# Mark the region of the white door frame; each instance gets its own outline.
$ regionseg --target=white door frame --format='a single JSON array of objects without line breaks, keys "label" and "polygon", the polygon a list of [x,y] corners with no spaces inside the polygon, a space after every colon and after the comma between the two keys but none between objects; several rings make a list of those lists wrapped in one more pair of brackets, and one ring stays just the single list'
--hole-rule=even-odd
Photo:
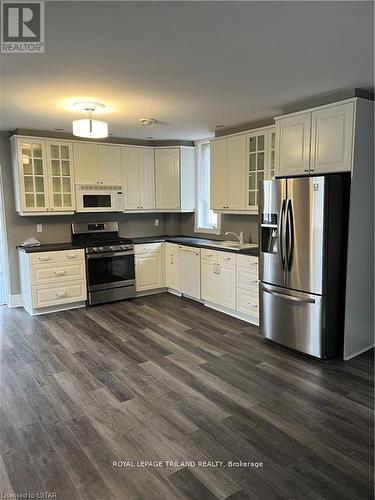
[{"label": "white door frame", "polygon": [[2,258],[3,270],[5,293],[5,302],[9,307],[10,293],[10,276],[9,261],[8,244],[6,226],[5,208],[4,197],[3,182],[2,167],[0,164],[0,219],[1,217],[0,226],[0,241]]}]

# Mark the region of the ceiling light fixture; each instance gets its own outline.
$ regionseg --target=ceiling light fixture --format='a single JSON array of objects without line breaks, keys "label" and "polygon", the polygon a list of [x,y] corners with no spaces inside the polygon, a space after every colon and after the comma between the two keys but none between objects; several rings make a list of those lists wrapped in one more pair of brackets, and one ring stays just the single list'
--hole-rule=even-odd
[{"label": "ceiling light fixture", "polygon": [[152,118],[143,118],[139,119],[139,123],[140,122],[142,126],[151,126],[155,124],[156,123],[156,119]]},{"label": "ceiling light fixture", "polygon": [[107,122],[92,119],[92,113],[105,108],[104,104],[96,102],[78,102],[74,104],[74,107],[80,110],[88,113],[88,118],[73,121],[73,135],[80,137],[89,138],[103,138],[108,137],[108,126]]}]

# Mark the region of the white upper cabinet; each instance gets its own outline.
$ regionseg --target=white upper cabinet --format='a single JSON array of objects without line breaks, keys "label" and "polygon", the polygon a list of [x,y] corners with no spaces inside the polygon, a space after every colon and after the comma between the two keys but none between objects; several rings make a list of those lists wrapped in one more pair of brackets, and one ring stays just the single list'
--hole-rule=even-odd
[{"label": "white upper cabinet", "polygon": [[210,172],[211,208],[218,211],[232,210],[237,211],[243,211],[246,207],[246,194],[244,188],[246,176],[246,134],[216,139],[211,142],[210,163]]},{"label": "white upper cabinet", "polygon": [[156,208],[157,210],[173,212],[190,212],[195,210],[195,152],[194,148],[188,147],[176,147],[174,148],[161,148],[155,150],[155,178]]},{"label": "white upper cabinet", "polygon": [[100,145],[91,143],[77,142],[74,146],[75,177],[77,184],[94,184],[106,186],[122,186],[121,171],[121,155],[119,146],[111,145]]},{"label": "white upper cabinet", "polygon": [[141,209],[155,209],[155,173],[154,150],[153,148],[138,148],[139,184],[139,204]]},{"label": "white upper cabinet", "polygon": [[350,171],[352,167],[353,135],[355,112],[355,101],[331,104],[307,111],[283,117],[276,117],[276,175],[280,177],[284,176],[303,175],[313,173],[330,173]]},{"label": "white upper cabinet", "polygon": [[284,118],[276,122],[276,136],[277,140],[276,157],[276,175],[281,176],[301,175],[309,172],[310,162],[311,119],[311,113],[306,113]]},{"label": "white upper cabinet", "polygon": [[228,138],[228,149],[227,194],[227,205],[229,209],[236,210],[245,210],[246,206],[246,194],[244,188],[246,176],[246,135],[239,135]]},{"label": "white upper cabinet", "polygon": [[247,149],[248,153],[247,174],[246,184],[247,188],[247,197],[246,201],[247,209],[256,211],[258,207],[259,190],[264,179],[272,179],[275,175],[275,127],[270,128],[255,130],[247,134]]},{"label": "white upper cabinet", "polygon": [[275,130],[273,126],[252,131],[246,134],[240,134],[213,140],[211,144],[211,208],[216,211],[223,212],[257,212],[259,184],[264,180],[275,176]]},{"label": "white upper cabinet", "polygon": [[228,154],[228,142],[227,138],[222,138],[211,141],[210,150],[210,202],[212,210],[222,210],[227,208],[227,176]]},{"label": "white upper cabinet", "polygon": [[99,184],[99,170],[98,153],[97,144],[81,142],[76,142],[73,147],[75,170],[75,182],[78,184]]},{"label": "white upper cabinet", "polygon": [[139,199],[139,189],[138,154],[138,150],[136,147],[126,146],[121,148],[121,157],[123,172],[123,180],[125,196],[125,209],[138,209],[140,204]]},{"label": "white upper cabinet", "polygon": [[155,163],[156,185],[156,206],[160,209],[173,209],[178,210],[180,207],[180,184],[179,161],[179,151],[177,148],[161,149],[155,151]]},{"label": "white upper cabinet", "polygon": [[152,148],[126,146],[121,148],[121,157],[123,172],[123,181],[125,192],[125,210],[149,210],[155,208],[155,178],[154,155],[154,149]]},{"label": "white upper cabinet", "polygon": [[72,144],[65,141],[57,141],[26,137],[18,137],[14,136],[11,140],[16,209],[19,214],[35,214],[47,212],[64,213],[71,213],[75,210],[74,183],[74,174],[72,158]]},{"label": "white upper cabinet", "polygon": [[74,181],[72,155],[73,157],[72,147],[71,143],[52,141],[47,141],[46,145],[47,149],[47,154],[49,169],[49,177],[50,207],[55,211],[73,211],[75,208],[75,202]]},{"label": "white upper cabinet", "polygon": [[98,145],[98,183],[107,186],[122,186],[121,159],[121,151],[119,146],[109,145]]},{"label": "white upper cabinet", "polygon": [[318,173],[351,171],[353,129],[354,103],[349,103],[345,105],[341,105],[319,110],[312,113],[312,137],[311,164],[310,171]]}]

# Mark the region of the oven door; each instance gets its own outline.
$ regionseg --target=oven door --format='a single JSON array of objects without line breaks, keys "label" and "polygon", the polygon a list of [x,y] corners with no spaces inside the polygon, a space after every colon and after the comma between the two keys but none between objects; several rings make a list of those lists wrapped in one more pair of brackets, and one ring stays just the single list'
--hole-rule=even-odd
[{"label": "oven door", "polygon": [[103,290],[111,288],[116,288],[135,284],[135,274],[134,251],[125,251],[123,252],[107,252],[87,255],[87,269],[88,291]]},{"label": "oven door", "polygon": [[115,191],[77,191],[77,212],[95,212],[99,211],[104,212],[106,211],[111,212],[117,211],[117,199]]}]

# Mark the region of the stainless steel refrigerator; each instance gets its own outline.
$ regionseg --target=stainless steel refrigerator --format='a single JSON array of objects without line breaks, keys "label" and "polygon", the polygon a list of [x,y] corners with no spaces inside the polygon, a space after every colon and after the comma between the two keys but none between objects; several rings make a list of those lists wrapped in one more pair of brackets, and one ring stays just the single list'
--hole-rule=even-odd
[{"label": "stainless steel refrigerator", "polygon": [[347,177],[338,175],[329,176],[289,178],[264,181],[260,197],[260,332],[266,338],[293,349],[321,358],[333,357],[340,354],[343,332],[346,246],[347,194]]}]

